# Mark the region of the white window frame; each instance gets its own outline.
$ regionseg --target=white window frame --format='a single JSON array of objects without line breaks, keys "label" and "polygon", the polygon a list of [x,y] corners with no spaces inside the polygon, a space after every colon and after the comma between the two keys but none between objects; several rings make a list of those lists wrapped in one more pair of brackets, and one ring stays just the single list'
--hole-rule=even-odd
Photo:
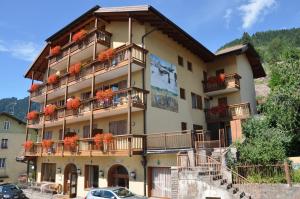
[{"label": "white window frame", "polygon": [[0,169],[3,168],[7,167],[6,166],[6,158],[0,158]]},{"label": "white window frame", "polygon": [[9,130],[9,129],[11,125],[10,126],[10,121],[6,120],[5,122],[4,120],[4,128],[3,126],[4,130]]}]

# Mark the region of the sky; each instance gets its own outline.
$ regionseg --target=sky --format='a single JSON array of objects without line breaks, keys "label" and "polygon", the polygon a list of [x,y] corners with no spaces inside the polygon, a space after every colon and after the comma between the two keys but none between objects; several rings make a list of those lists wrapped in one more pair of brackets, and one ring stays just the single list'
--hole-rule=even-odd
[{"label": "sky", "polygon": [[139,5],[148,4],[153,6],[163,14],[182,28],[201,43],[213,52],[226,43],[241,36],[245,32],[251,34],[260,31],[300,27],[300,0],[47,0],[1,0],[0,5],[0,66],[1,70],[0,87],[0,98],[12,97],[23,98],[29,95],[26,91],[30,85],[30,80],[24,78],[24,75],[34,60],[45,44],[45,39],[57,31],[95,5],[99,5],[103,7],[112,6]]}]

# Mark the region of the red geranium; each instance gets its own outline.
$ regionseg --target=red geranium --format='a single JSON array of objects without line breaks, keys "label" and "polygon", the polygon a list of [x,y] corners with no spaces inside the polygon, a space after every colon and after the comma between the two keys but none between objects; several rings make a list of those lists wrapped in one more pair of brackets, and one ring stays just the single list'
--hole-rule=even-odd
[{"label": "red geranium", "polygon": [[113,138],[113,137],[112,133],[104,133],[103,136],[103,142],[107,144],[112,142]]},{"label": "red geranium", "polygon": [[38,112],[36,111],[32,111],[27,114],[27,119],[29,120],[33,120],[37,119],[38,115]]},{"label": "red geranium", "polygon": [[44,110],[44,114],[47,116],[53,115],[56,110],[57,106],[56,108],[56,105],[52,104],[50,104],[46,106]]},{"label": "red geranium", "polygon": [[111,60],[115,55],[115,50],[111,48],[107,49],[106,51],[102,51],[98,56],[98,60],[101,61]]},{"label": "red geranium", "polygon": [[113,98],[114,92],[110,89],[108,89],[104,91],[98,91],[96,94],[96,96],[97,100],[102,101],[107,99],[110,100]]},{"label": "red geranium", "polygon": [[84,29],[82,29],[76,33],[72,36],[72,41],[76,42],[77,41],[81,40],[87,35],[87,31]]},{"label": "red geranium", "polygon": [[67,109],[71,110],[69,109],[77,110],[80,106],[81,102],[79,98],[77,97],[73,99],[72,98],[67,100]]},{"label": "red geranium", "polygon": [[100,133],[96,134],[93,138],[95,145],[98,147],[102,145],[104,138],[103,134],[98,134]]},{"label": "red geranium", "polygon": [[53,74],[48,77],[48,81],[46,81],[50,84],[54,84],[58,82],[58,75],[54,74]]},{"label": "red geranium", "polygon": [[75,136],[68,136],[64,138],[64,145],[67,146],[72,147],[76,147],[77,143],[77,142],[79,138],[76,134]]},{"label": "red geranium", "polygon": [[79,73],[81,69],[81,63],[77,63],[75,64],[74,64],[69,67],[69,71],[70,75],[74,75]]},{"label": "red geranium", "polygon": [[40,86],[40,84],[33,83],[35,84],[32,84],[29,90],[29,92],[33,92],[37,91]]},{"label": "red geranium", "polygon": [[32,148],[33,144],[34,143],[30,140],[26,141],[25,141],[23,145],[24,149],[26,150],[30,150]]},{"label": "red geranium", "polygon": [[43,141],[42,139],[42,147],[47,150],[51,148],[53,145],[53,141],[48,139],[44,139]]},{"label": "red geranium", "polygon": [[59,54],[61,50],[61,46],[56,46],[52,48],[51,49],[50,54],[51,56],[58,55]]}]

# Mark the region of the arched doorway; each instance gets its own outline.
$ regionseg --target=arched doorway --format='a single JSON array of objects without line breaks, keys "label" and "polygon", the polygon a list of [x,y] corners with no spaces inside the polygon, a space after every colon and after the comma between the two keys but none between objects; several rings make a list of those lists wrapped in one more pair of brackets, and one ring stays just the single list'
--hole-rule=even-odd
[{"label": "arched doorway", "polygon": [[76,165],[75,165],[71,163],[65,167],[64,174],[64,194],[69,195],[71,199],[77,196],[77,170]]},{"label": "arched doorway", "polygon": [[119,165],[114,165],[109,169],[108,174],[108,186],[111,187],[117,186],[124,187],[130,188],[129,187],[129,175],[127,170],[124,166],[117,164]]}]

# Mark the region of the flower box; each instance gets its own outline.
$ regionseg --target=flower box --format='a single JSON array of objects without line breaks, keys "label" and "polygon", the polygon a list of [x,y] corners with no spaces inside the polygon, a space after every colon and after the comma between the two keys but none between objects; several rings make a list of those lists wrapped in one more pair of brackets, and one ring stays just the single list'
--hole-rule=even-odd
[{"label": "flower box", "polygon": [[50,56],[52,56],[60,54],[61,50],[61,46],[56,46],[52,48],[51,48],[50,52]]},{"label": "flower box", "polygon": [[80,107],[81,103],[80,99],[77,97],[75,98],[69,98],[67,101],[67,109],[70,110],[76,110]]},{"label": "flower box", "polygon": [[80,73],[82,65],[81,63],[77,63],[72,65],[69,67],[69,74],[71,75],[75,75]]},{"label": "flower box", "polygon": [[85,38],[87,34],[87,31],[84,29],[82,29],[76,33],[72,36],[72,41],[75,42],[79,41]]},{"label": "flower box", "polygon": [[32,111],[27,114],[27,119],[30,120],[34,120],[38,118],[38,112],[36,111]]},{"label": "flower box", "polygon": [[59,78],[57,74],[53,74],[49,76],[47,81],[49,85],[50,84],[56,84],[57,83]]},{"label": "flower box", "polygon": [[44,109],[44,112],[45,116],[49,116],[53,115],[57,108],[56,105],[52,104],[47,105]]}]

